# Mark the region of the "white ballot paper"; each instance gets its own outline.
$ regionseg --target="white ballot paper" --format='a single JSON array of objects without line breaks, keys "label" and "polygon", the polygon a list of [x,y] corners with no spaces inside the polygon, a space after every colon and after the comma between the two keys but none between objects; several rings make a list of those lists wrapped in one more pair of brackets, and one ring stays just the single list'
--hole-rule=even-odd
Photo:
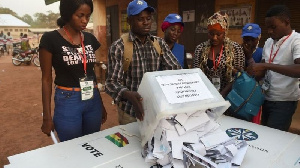
[{"label": "white ballot paper", "polygon": [[157,76],[156,79],[157,81],[161,87],[163,92],[167,99],[170,104],[181,103],[195,101],[209,99],[213,98],[213,97],[211,93],[200,77],[198,73],[193,73],[189,74],[183,74],[164,76]]},{"label": "white ballot paper", "polygon": [[201,141],[207,149],[209,149],[218,145],[225,141],[226,141],[230,140],[230,136],[229,138],[228,135],[224,132],[220,132],[215,134],[214,134],[204,137],[200,138]]}]

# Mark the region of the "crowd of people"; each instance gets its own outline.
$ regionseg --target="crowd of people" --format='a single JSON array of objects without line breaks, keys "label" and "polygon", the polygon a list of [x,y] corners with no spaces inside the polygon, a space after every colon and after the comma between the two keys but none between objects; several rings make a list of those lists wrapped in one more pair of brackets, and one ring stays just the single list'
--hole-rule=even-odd
[{"label": "crowd of people", "polygon": [[[248,23],[243,27],[242,32],[243,43],[240,44],[228,38],[229,22],[227,14],[222,12],[216,12],[207,19],[208,40],[196,46],[195,49],[192,67],[201,69],[224,98],[231,90],[235,74],[239,71],[243,70],[254,76],[257,81],[261,81],[266,99],[262,107],[262,113],[261,124],[270,127],[285,131],[289,129],[292,117],[295,112],[300,94],[298,83],[300,76],[300,35],[291,28],[289,8],[282,5],[275,5],[268,10],[265,18],[267,31],[270,36],[262,49],[258,47],[261,34],[261,27],[254,23]],[[94,36],[83,31],[86,27],[93,10],[92,0],[60,0],[60,17],[57,22],[61,29],[46,33],[42,37],[39,47],[42,76],[42,88],[43,118],[42,131],[49,136],[52,130],[56,130],[60,141],[64,141],[95,132],[99,131],[101,125],[106,121],[107,115],[96,85],[96,76],[94,71],[95,57],[100,44]],[[142,0],[133,0],[127,5],[127,21],[130,26],[130,31],[112,43],[108,52],[108,63],[106,83],[106,93],[110,95],[118,106],[119,124],[125,124],[144,119],[144,111],[142,105],[143,99],[137,91],[144,74],[148,72],[188,68],[185,47],[177,42],[184,29],[184,25],[181,15],[172,13],[167,15],[160,27],[164,33],[164,37],[153,36],[149,33],[152,25],[152,17],[155,9]],[[54,99],[55,105],[53,118],[51,112],[52,78],[52,66],[56,75],[54,81],[55,88]]]},{"label": "crowd of people", "polygon": [[[31,49],[30,42],[29,44],[29,39],[26,33],[25,34],[21,33],[20,32],[20,37],[16,39],[14,39],[10,32],[6,32],[8,33],[5,35],[2,30],[0,33],[0,43],[1,51],[0,51],[3,56],[5,53],[6,52],[8,56],[12,55],[13,51],[13,48],[19,48],[23,51],[25,52]],[[19,46],[21,47],[18,47]]]}]

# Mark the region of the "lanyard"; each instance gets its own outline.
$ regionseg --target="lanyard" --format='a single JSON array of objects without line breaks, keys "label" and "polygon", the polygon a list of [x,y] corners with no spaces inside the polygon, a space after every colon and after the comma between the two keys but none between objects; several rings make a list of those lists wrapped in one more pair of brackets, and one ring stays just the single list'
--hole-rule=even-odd
[{"label": "lanyard", "polygon": [[292,33],[290,33],[282,42],[278,47],[278,48],[274,54],[274,55],[272,58],[273,48],[274,44],[272,44],[271,52],[269,58],[269,63],[273,63],[274,60],[277,55],[278,52],[282,44],[289,38]]},{"label": "lanyard", "polygon": [[223,44],[220,51],[220,53],[219,58],[217,63],[216,65],[215,59],[216,61],[214,50],[212,46],[213,63],[214,67],[214,68],[216,71],[220,63],[223,52]]},{"label": "lanyard", "polygon": [[[82,52],[78,52],[83,61],[84,66],[84,70],[86,76],[87,74],[86,70],[87,64],[86,66],[87,62],[87,58],[85,53],[85,49],[81,33],[79,31],[81,44],[83,55],[83,57],[81,53]],[[74,45],[74,44],[73,40],[68,31],[64,26],[63,28],[67,36],[70,40],[73,45]]]}]

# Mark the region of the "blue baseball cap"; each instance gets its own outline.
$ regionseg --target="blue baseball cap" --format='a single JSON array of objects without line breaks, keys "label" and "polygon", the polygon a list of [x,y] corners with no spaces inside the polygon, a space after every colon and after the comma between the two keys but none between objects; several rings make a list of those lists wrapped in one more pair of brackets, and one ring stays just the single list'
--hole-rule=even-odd
[{"label": "blue baseball cap", "polygon": [[180,15],[176,14],[169,14],[164,20],[164,22],[175,23],[181,23],[182,25],[183,27],[184,25],[184,24],[182,20],[182,17]]},{"label": "blue baseball cap", "polygon": [[249,23],[245,25],[242,30],[242,34],[241,36],[243,37],[248,36],[256,38],[261,34],[261,29],[258,24],[250,23]]},{"label": "blue baseball cap", "polygon": [[145,10],[147,10],[151,12],[153,12],[156,10],[153,7],[149,6],[148,6],[147,2],[146,2],[143,0],[134,0],[130,2],[127,8],[127,15],[129,16],[136,15]]}]

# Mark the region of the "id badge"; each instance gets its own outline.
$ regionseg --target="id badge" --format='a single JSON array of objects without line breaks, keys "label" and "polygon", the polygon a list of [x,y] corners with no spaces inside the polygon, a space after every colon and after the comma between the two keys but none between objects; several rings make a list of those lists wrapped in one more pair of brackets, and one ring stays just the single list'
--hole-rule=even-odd
[{"label": "id badge", "polygon": [[218,91],[220,91],[221,81],[220,82],[220,77],[212,77],[212,83]]},{"label": "id badge", "polygon": [[263,83],[261,87],[266,93],[269,89],[270,87],[270,76],[267,74],[269,73],[267,73],[263,81]]},{"label": "id badge", "polygon": [[270,82],[266,79],[265,78],[261,87],[265,92],[269,90],[270,86]]},{"label": "id badge", "polygon": [[94,82],[93,77],[84,77],[79,79],[81,91],[81,99],[84,100],[88,100],[94,97],[93,96]]}]

